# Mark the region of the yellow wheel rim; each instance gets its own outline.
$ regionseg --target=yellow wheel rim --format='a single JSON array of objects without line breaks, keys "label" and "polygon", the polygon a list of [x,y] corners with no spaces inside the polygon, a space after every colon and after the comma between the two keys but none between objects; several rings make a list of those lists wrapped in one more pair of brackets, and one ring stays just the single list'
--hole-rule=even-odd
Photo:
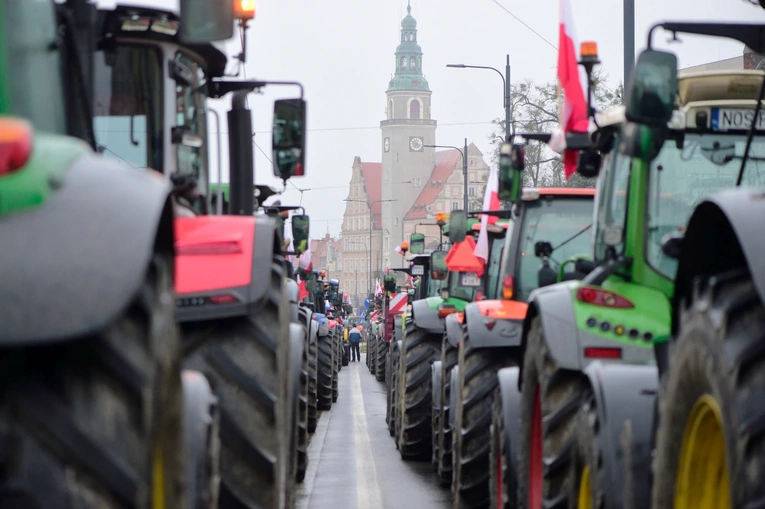
[{"label": "yellow wheel rim", "polygon": [[577,509],[592,509],[592,501],[590,485],[590,472],[589,467],[585,466],[581,475],[578,496],[578,502]]},{"label": "yellow wheel rim", "polygon": [[152,505],[153,509],[165,509],[165,486],[164,463],[163,453],[161,447],[157,447],[155,450],[152,465]]},{"label": "yellow wheel rim", "polygon": [[675,509],[730,509],[729,476],[726,463],[725,442],[720,409],[715,399],[706,393],[697,400],[692,410],[683,435],[676,482],[675,501]]}]

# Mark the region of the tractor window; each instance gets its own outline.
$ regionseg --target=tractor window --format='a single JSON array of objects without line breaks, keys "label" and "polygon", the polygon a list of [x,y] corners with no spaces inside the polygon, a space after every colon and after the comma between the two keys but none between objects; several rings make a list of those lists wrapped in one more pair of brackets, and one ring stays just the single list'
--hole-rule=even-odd
[{"label": "tractor window", "polygon": [[55,41],[56,26],[53,1],[48,0],[0,1],[0,28],[3,32],[3,44],[0,48],[0,64],[6,64],[0,71],[4,81],[0,85],[0,114],[20,116],[30,120],[36,129],[66,135],[66,127],[59,52],[51,50],[51,46]]},{"label": "tractor window", "polygon": [[613,250],[613,255],[620,254],[624,247],[624,232],[626,228],[629,183],[631,163],[630,158],[612,151],[607,155],[603,165],[605,172],[597,194],[599,202],[598,213],[598,228],[595,241],[595,260],[606,260],[610,255],[609,250]]},{"label": "tractor window", "polygon": [[[498,295],[498,288],[500,277],[500,271],[502,260],[502,256],[504,245],[504,238],[497,236],[490,236],[491,246],[490,244],[489,262],[487,272],[486,290],[485,294],[487,299],[496,299]],[[512,235],[512,224],[511,222],[505,235]]]},{"label": "tractor window", "polygon": [[450,298],[454,298],[465,301],[470,302],[474,300],[475,291],[474,287],[468,287],[460,285],[460,273],[456,272],[449,272],[449,292]]},{"label": "tractor window", "polygon": [[184,74],[191,79],[188,83],[176,78],[176,119],[175,124],[177,132],[187,134],[186,138],[194,141],[175,140],[177,160],[177,175],[182,176],[189,176],[194,180],[196,188],[192,195],[185,196],[189,205],[199,213],[204,213],[204,197],[207,196],[208,176],[207,166],[208,156],[206,115],[207,117],[206,96],[201,90],[206,81],[205,73],[199,64],[184,53],[176,53],[175,65],[184,70]]},{"label": "tractor window", "polygon": [[[685,133],[682,148],[678,148],[677,143],[673,138],[667,141],[659,154],[650,164],[647,201],[646,261],[654,268],[669,279],[674,278],[678,260],[669,259],[661,250],[661,240],[664,235],[683,229],[687,224],[696,205],[714,192],[735,186],[745,147],[746,136],[742,135],[711,133],[697,134]],[[744,186],[765,187],[765,136],[754,136],[742,182]]]},{"label": "tractor window", "polygon": [[564,260],[579,255],[587,255],[590,251],[592,238],[585,229],[593,222],[593,200],[589,197],[580,198],[544,196],[541,199],[526,203],[518,252],[518,264],[516,268],[515,282],[516,296],[517,300],[526,300],[531,292],[538,287],[537,273],[541,265],[541,260],[535,256],[535,243],[542,241],[550,242],[554,250],[549,262],[556,271]]},{"label": "tractor window", "polygon": [[121,45],[112,50],[97,52],[95,56],[94,73],[95,80],[93,113],[95,134],[98,151],[107,157],[116,160],[129,167],[142,168],[148,167],[162,172],[163,163],[162,102],[163,80],[161,51],[153,47],[142,45]]}]

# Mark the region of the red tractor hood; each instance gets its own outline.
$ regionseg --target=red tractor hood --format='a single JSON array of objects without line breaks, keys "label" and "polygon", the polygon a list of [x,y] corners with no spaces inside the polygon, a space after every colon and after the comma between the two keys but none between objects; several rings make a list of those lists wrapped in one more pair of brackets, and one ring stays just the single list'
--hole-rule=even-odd
[{"label": "red tractor hood", "polygon": [[255,218],[246,216],[200,216],[191,218],[176,218],[175,223],[175,244],[176,252],[175,275],[175,291],[180,295],[247,286],[251,282],[253,263],[253,249],[255,229]]}]

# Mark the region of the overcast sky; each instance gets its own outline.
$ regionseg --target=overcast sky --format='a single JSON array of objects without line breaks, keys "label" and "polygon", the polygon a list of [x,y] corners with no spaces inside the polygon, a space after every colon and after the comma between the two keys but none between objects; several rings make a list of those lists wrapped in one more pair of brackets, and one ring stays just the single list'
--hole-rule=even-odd
[{"label": "overcast sky", "polygon": [[[407,0],[257,0],[257,18],[251,23],[248,38],[246,74],[248,78],[300,81],[305,87],[305,97],[308,103],[307,177],[291,179],[293,185],[304,190],[302,202],[311,218],[311,236],[339,235],[353,159],[359,155],[363,161],[381,161],[381,134],[378,126],[385,113],[385,91],[394,68],[394,53],[399,41],[400,20],[406,15]],[[412,13],[418,24],[418,41],[423,51],[423,71],[432,91],[432,115],[438,121],[437,144],[462,145],[465,136],[487,154],[491,151],[489,139],[492,118],[504,117],[502,81],[497,74],[489,70],[445,68],[447,63],[493,66],[504,72],[505,54],[510,54],[513,83],[527,78],[541,82],[555,79],[560,0],[412,0]],[[644,48],[649,27],[659,21],[707,20],[749,22],[765,22],[765,11],[743,0],[636,0],[636,52]],[[572,0],[579,41],[596,40],[602,62],[613,86],[623,79],[622,1],[618,0]],[[274,99],[296,96],[296,88],[270,87],[251,99],[256,136],[256,181],[281,188],[281,182],[272,176],[270,127]],[[681,68],[741,55],[743,47],[738,43],[683,35],[681,43],[667,44],[668,34],[659,30],[654,39],[657,47],[671,49],[677,53]],[[281,203],[297,204],[302,196],[289,182]],[[123,3],[173,5],[178,0],[128,0]],[[238,52],[238,45],[227,44],[229,56]],[[216,100],[218,110],[225,113],[228,103]],[[111,5],[113,0],[100,0],[98,4]]]}]

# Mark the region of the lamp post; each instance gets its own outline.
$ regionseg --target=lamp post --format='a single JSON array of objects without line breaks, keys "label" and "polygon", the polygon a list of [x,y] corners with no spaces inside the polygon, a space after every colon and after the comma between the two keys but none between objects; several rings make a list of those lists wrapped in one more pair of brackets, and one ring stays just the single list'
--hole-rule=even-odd
[{"label": "lamp post", "polygon": [[505,138],[507,142],[511,135],[511,118],[512,114],[511,109],[511,68],[508,54],[506,57],[506,64],[504,76],[497,68],[486,66],[480,66],[461,64],[447,64],[445,67],[465,69],[463,68],[486,69],[493,70],[499,74],[503,81],[504,97],[505,119]]},{"label": "lamp post", "polygon": [[468,149],[467,144],[467,140],[465,137],[464,146],[464,151],[454,146],[440,145],[423,145],[424,147],[435,148],[449,148],[454,149],[460,152],[462,156],[463,164],[464,191],[463,195],[463,208],[467,213],[468,209],[468,182],[467,157]]},{"label": "lamp post", "polygon": [[[371,203],[364,200],[350,199],[346,199],[343,201],[350,202],[357,202],[367,204],[369,211],[369,271],[369,279],[368,283],[369,293],[373,290],[371,289],[372,269],[372,241],[373,221],[373,217],[372,208],[374,204],[379,203],[387,202],[391,202],[398,201],[394,199],[378,200]],[[380,248],[382,251],[382,243]]]}]

